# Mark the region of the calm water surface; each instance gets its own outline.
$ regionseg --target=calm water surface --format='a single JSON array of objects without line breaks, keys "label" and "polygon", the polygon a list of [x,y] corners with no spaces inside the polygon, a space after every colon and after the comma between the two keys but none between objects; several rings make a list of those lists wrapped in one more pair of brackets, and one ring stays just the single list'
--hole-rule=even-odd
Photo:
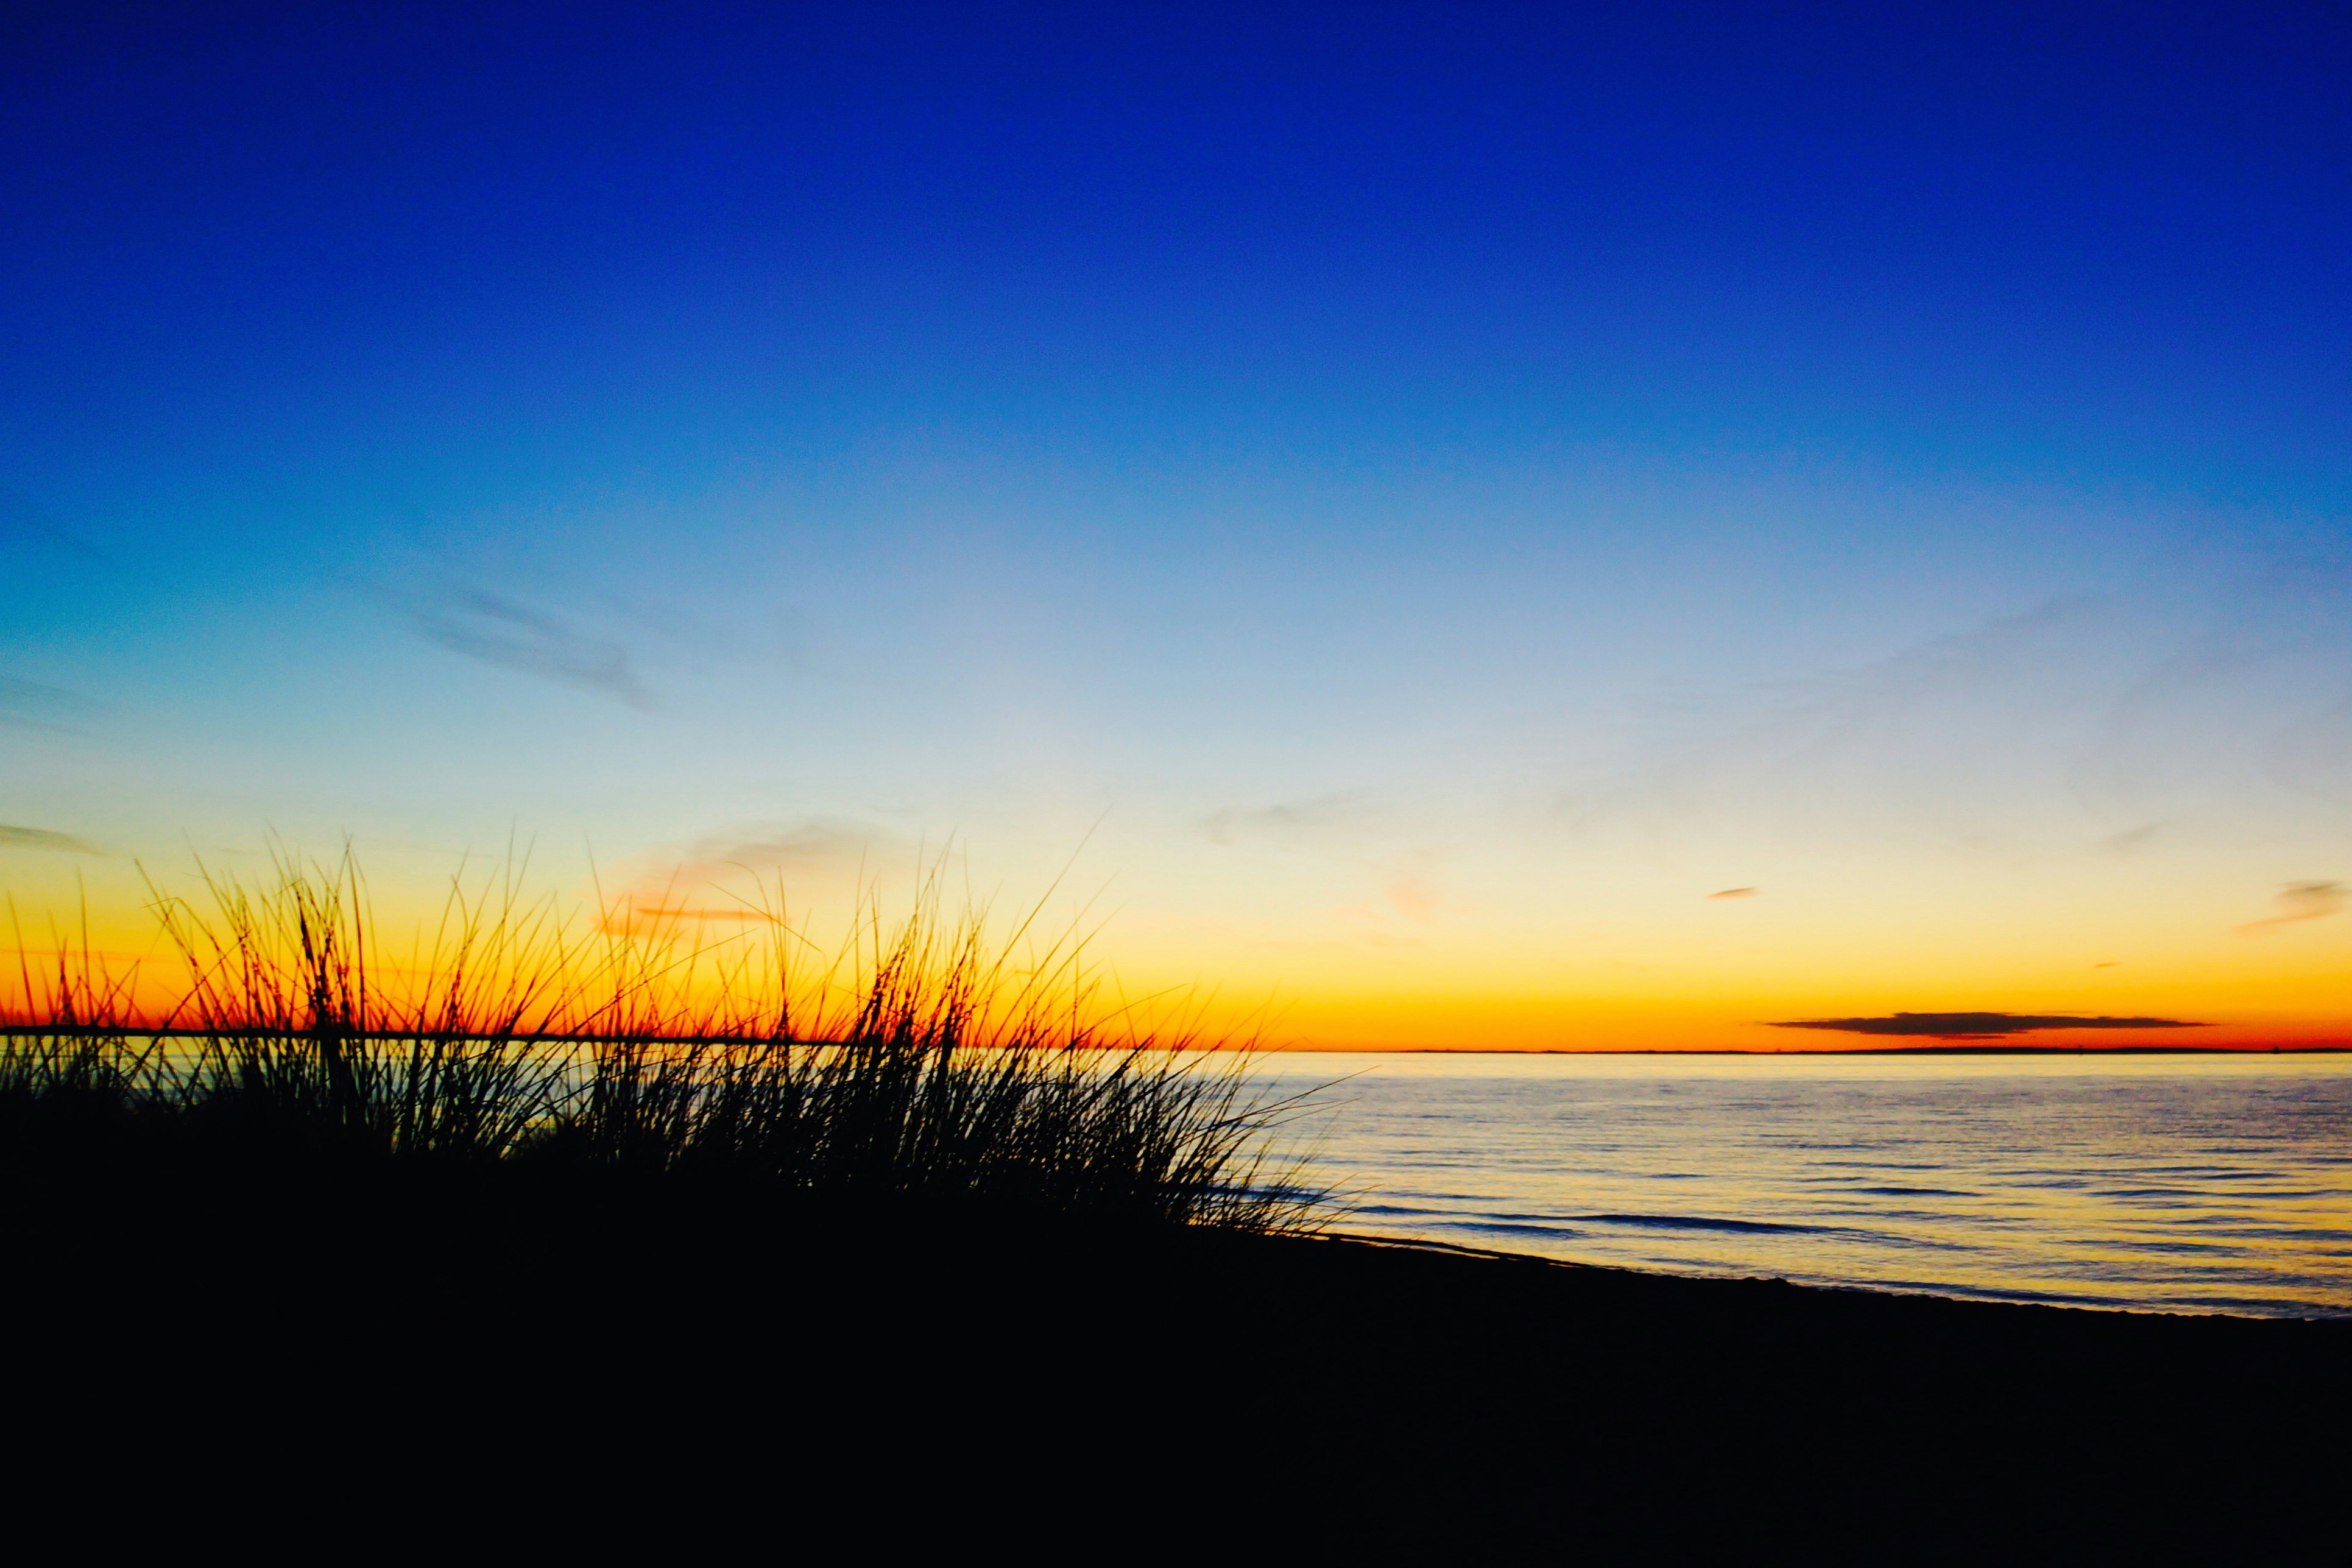
[{"label": "calm water surface", "polygon": [[1800,1281],[2153,1310],[2352,1317],[2352,1056],[1938,1058],[1317,1055],[1274,1058],[1271,1070],[1285,1087],[1343,1078],[1314,1121],[1318,1174],[1350,1190],[1356,1205],[1344,1228],[1681,1273],[1779,1276]]}]

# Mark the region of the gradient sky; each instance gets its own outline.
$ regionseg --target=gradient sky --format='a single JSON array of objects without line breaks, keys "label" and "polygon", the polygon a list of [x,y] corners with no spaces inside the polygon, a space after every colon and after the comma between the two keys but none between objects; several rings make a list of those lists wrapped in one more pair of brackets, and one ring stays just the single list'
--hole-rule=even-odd
[{"label": "gradient sky", "polygon": [[2352,29],[2341,7],[1318,8],[719,7],[376,6],[286,19],[263,7],[12,6],[0,28],[0,880],[27,915],[90,901],[110,943],[138,946],[140,878],[354,839],[386,909],[421,909],[455,866],[530,842],[535,875],[567,896],[628,888],[718,910],[749,867],[824,902],[952,843],[982,893],[1082,902],[1113,917],[1096,949],[1131,990],[1199,982],[1316,1044],[1668,1047],[1837,1044],[1762,1021],[1920,1010],[2197,1019],[2210,1043],[2352,1040]]}]

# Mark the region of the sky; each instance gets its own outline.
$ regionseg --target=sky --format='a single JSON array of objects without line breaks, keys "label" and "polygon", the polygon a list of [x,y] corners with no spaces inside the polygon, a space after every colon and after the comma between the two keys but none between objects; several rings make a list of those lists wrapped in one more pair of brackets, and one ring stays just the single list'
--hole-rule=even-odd
[{"label": "sky", "polygon": [[[143,952],[149,889],[353,844],[391,919],[519,852],[552,896],[725,913],[761,878],[821,914],[945,858],[974,900],[1085,924],[1122,994],[1191,987],[1301,1046],[1643,1049],[1816,1047],[1973,1034],[2063,1043],[2352,1043],[2352,22],[2339,6],[1291,7],[505,6],[11,6],[0,53],[0,876],[31,946],[84,906],[110,951]],[[2193,1023],[2080,1031],[2072,1017]]]}]

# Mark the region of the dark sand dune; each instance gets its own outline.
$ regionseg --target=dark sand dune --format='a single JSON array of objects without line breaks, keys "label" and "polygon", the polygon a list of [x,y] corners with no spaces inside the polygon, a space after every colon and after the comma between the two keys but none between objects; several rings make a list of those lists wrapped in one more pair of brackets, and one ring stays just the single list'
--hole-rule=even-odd
[{"label": "dark sand dune", "polygon": [[[2352,1323],[2132,1315],[1657,1276],[1359,1240],[1003,1227],[947,1216],[759,1218],[718,1205],[614,1194],[593,1214],[476,1193],[279,1197],[236,1214],[48,1223],[18,1236],[37,1366],[18,1385],[18,1418],[86,1443],[200,1468],[231,1456],[299,1502],[325,1496],[404,1531],[438,1510],[552,1510],[546,1529],[654,1505],[670,1487],[686,1513],[879,1507],[867,1529],[928,1529],[965,1509],[982,1532],[1079,1532],[1105,1509],[1181,1532],[1243,1514],[1360,1541],[1388,1528],[1560,1529],[1580,1542],[1846,1535],[1899,1519],[1907,1542],[2126,1533],[2237,1517],[2257,1534],[2340,1488],[2352,1392]],[[411,1479],[367,1495],[370,1475]]]}]

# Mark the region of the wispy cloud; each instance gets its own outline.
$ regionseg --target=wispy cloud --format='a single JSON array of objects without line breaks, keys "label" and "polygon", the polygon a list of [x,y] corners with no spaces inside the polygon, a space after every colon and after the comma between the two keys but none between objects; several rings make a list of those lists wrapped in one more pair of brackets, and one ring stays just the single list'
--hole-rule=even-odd
[{"label": "wispy cloud", "polygon": [[2287,925],[2329,917],[2342,911],[2352,900],[2352,890],[2337,881],[2311,881],[2290,884],[2274,898],[2280,912],[2268,918],[2242,924],[2235,930],[2242,936],[2263,936]]},{"label": "wispy cloud", "polygon": [[90,855],[102,854],[96,845],[79,836],[49,829],[20,826],[0,825],[0,847]]},{"label": "wispy cloud", "polygon": [[87,699],[67,689],[0,676],[0,725],[20,729],[63,733],[72,732],[75,727],[71,721],[86,713],[91,705]]},{"label": "wispy cloud", "polygon": [[1440,891],[1429,881],[1416,877],[1399,877],[1383,884],[1382,894],[1400,914],[1420,924],[1431,924],[1446,901]]},{"label": "wispy cloud", "polygon": [[640,709],[654,706],[651,696],[633,670],[628,648],[617,640],[585,633],[551,613],[520,605],[496,594],[467,588],[428,598],[412,597],[405,603],[409,617],[418,631],[439,647],[478,661],[609,695]]},{"label": "wispy cloud", "polygon": [[625,870],[614,919],[634,925],[658,921],[732,926],[757,923],[772,916],[767,900],[779,886],[797,910],[812,899],[856,891],[864,882],[886,869],[900,868],[910,859],[911,847],[898,836],[871,826],[841,819],[814,818],[792,824],[750,827],[708,836],[679,850],[645,856]]},{"label": "wispy cloud", "polygon": [[0,542],[31,546],[38,550],[87,562],[105,562],[104,554],[58,521],[52,511],[13,488],[0,484]]},{"label": "wispy cloud", "polygon": [[1228,847],[1249,841],[1286,842],[1362,821],[1373,814],[1370,799],[1361,792],[1340,792],[1260,807],[1225,807],[1201,817],[1199,825],[1212,843]]},{"label": "wispy cloud", "polygon": [[2333,811],[2352,800],[2352,574],[2316,567],[2305,574],[2193,594],[2065,599],[1924,641],[1876,662],[1656,704],[1617,763],[1561,792],[1559,818],[1582,833],[1631,829],[1654,838],[1722,830],[1838,846],[1890,838],[2000,853],[2135,855],[2202,840],[2275,837],[2322,801]]},{"label": "wispy cloud", "polygon": [[1727,888],[1707,895],[1709,901],[1740,900],[1759,896],[1761,889],[1755,886]]},{"label": "wispy cloud", "polygon": [[2130,679],[2116,651],[2116,617],[2104,607],[2070,601],[1927,641],[1876,663],[1713,694],[1654,711],[1650,731],[1620,770],[1570,791],[1560,801],[1563,818],[1583,832],[1628,826],[1654,834],[1717,826],[1840,842],[1888,831],[1978,847],[2007,842],[2017,835],[2020,803],[2066,795],[2069,749],[2098,711],[2097,688],[2118,689]]},{"label": "wispy cloud", "polygon": [[1899,1012],[1885,1016],[1770,1022],[1769,1026],[1840,1032],[1885,1037],[1922,1037],[1952,1039],[1998,1038],[2020,1033],[2059,1030],[2172,1029],[2207,1026],[2201,1023],[2157,1017],[2021,1015],[2000,1012],[1927,1013]]},{"label": "wispy cloud", "polygon": [[849,875],[899,849],[898,837],[874,826],[836,818],[810,818],[793,824],[709,836],[692,844],[680,865],[698,874],[714,877],[732,870],[786,877]]}]

